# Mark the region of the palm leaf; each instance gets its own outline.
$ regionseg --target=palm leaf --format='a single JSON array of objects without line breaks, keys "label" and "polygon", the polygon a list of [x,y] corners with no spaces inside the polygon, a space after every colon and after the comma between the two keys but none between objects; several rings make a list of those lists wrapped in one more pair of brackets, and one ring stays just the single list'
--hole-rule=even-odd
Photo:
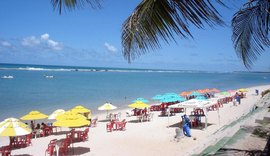
[{"label": "palm leaf", "polygon": [[90,7],[94,9],[96,8],[100,8],[101,7],[100,2],[102,0],[51,0],[51,3],[54,9],[54,10],[58,10],[59,12],[59,14],[61,14],[63,9],[66,9],[71,10],[79,8]]},{"label": "palm leaf", "polygon": [[[179,36],[183,38],[193,37],[189,29],[189,23],[199,28],[204,28],[205,23],[210,26],[219,25],[224,25],[223,21],[220,19],[220,15],[214,7],[210,1],[196,0],[143,0],[136,8],[132,14],[127,19],[124,23],[122,27],[122,37],[123,55],[129,62],[143,54],[147,53],[151,50],[155,50],[161,48],[160,40],[164,41],[168,44],[172,41],[176,42],[175,37]],[[222,4],[220,0],[216,1]]]},{"label": "palm leaf", "polygon": [[253,0],[243,5],[244,8],[238,11],[234,16],[232,22],[233,35],[232,36],[234,47],[238,56],[243,62],[243,63],[247,68],[251,68],[251,66],[256,59],[257,61],[257,57],[261,55],[261,54],[265,49],[265,47],[269,47],[270,43],[268,38],[269,20],[269,16],[270,2],[267,0]]}]

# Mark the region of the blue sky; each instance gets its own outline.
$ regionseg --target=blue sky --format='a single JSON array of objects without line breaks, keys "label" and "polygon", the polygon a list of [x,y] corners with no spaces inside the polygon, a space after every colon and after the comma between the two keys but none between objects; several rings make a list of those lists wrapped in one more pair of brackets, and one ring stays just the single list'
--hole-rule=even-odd
[{"label": "blue sky", "polygon": [[[145,68],[165,69],[225,71],[231,71],[246,70],[236,55],[232,46],[231,35],[230,21],[234,12],[239,8],[241,3],[238,1],[234,1],[230,9],[218,6],[219,10],[224,20],[228,26],[223,27],[217,26],[214,29],[206,27],[203,31],[190,26],[194,39],[190,39],[184,40],[177,37],[177,44],[172,42],[170,45],[163,44],[163,48],[159,50],[151,52],[136,59],[130,64],[122,57],[121,36],[121,27],[123,22],[131,13],[141,0],[134,0],[130,1],[124,0],[103,0],[102,9],[97,10],[89,9],[82,9],[69,12],[65,12],[60,16],[51,6],[50,1],[44,1],[29,0],[25,1],[11,0],[6,1],[0,1],[0,17],[1,21],[0,28],[0,63],[7,63],[39,64],[58,65],[92,66],[99,67]],[[255,63],[252,69],[258,71],[270,71],[270,57],[269,48]]]}]

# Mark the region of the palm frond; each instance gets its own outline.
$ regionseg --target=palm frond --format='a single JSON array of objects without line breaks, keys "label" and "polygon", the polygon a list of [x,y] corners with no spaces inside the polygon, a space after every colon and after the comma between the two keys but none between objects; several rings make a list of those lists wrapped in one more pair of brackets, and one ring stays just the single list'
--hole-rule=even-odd
[{"label": "palm frond", "polygon": [[[189,29],[189,24],[192,24],[198,28],[204,28],[204,24],[211,26],[224,24],[220,17],[221,17],[217,10],[213,6],[212,2],[201,0],[143,0],[136,8],[132,14],[127,19],[124,23],[122,27],[122,37],[123,55],[129,62],[143,54],[147,53],[151,50],[155,50],[161,48],[161,41],[165,41],[168,45],[172,41],[176,42],[175,36],[180,36],[180,38],[192,38],[192,35]],[[220,0],[217,0],[217,2],[222,4]]]},{"label": "palm frond", "polygon": [[270,42],[268,38],[269,22],[269,16],[270,2],[267,0],[253,0],[243,5],[244,8],[238,11],[234,16],[232,22],[232,26],[233,32],[232,39],[236,53],[246,67],[246,68],[250,69],[253,64],[265,49],[265,48],[270,46]]},{"label": "palm frond", "polygon": [[96,8],[100,8],[101,6],[100,4],[101,0],[51,0],[51,5],[52,5],[54,10],[58,10],[60,15],[62,12],[64,8],[64,10],[66,9],[70,11],[71,10],[87,7],[90,7],[94,9]]}]

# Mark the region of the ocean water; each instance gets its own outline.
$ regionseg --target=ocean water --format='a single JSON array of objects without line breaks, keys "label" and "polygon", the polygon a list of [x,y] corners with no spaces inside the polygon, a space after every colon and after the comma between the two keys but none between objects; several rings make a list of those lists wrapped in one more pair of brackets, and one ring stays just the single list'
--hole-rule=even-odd
[{"label": "ocean water", "polygon": [[[79,67],[49,66],[35,65],[0,64],[0,77],[7,75],[12,75],[14,79],[0,79],[0,120],[10,117],[16,117],[18,118],[32,110],[38,110],[48,114],[59,108],[67,110],[79,104],[91,109],[93,113],[100,113],[96,108],[106,102],[110,102],[120,108],[126,108],[131,101],[139,97],[145,98],[149,100],[156,94],[163,94],[169,92],[181,93],[183,91],[208,88],[216,88],[225,91],[229,89],[238,89],[238,88],[269,84],[270,80],[270,73],[251,73],[235,72],[231,73],[213,72],[162,70],[125,69],[115,68],[101,68]],[[44,75],[54,75],[52,79],[45,78]]]}]

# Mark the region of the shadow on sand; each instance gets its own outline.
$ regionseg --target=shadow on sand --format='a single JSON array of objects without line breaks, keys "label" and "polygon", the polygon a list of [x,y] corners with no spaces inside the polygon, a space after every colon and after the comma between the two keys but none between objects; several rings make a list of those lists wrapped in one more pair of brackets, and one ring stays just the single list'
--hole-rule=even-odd
[{"label": "shadow on sand", "polygon": [[75,147],[71,150],[75,150],[74,151],[74,154],[72,153],[73,151],[69,151],[74,155],[79,155],[85,154],[90,152],[90,148],[82,147]]}]

